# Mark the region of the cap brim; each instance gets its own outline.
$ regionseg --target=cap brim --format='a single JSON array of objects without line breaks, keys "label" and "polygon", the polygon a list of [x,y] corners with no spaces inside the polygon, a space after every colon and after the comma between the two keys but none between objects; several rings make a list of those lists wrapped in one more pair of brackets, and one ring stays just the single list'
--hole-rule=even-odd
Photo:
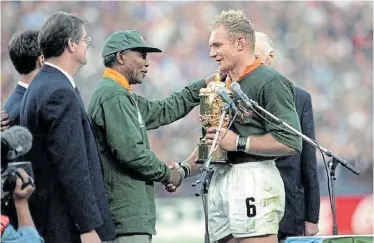
[{"label": "cap brim", "polygon": [[163,51],[157,48],[146,46],[143,46],[139,47],[133,47],[130,49],[135,50],[148,53],[155,52],[161,52]]}]

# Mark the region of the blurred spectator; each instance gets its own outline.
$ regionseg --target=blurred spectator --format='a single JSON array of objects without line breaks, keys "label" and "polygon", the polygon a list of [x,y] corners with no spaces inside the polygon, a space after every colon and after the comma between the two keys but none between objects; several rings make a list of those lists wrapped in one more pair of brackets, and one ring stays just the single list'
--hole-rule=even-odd
[{"label": "blurred spectator", "polygon": [[[81,15],[88,19],[90,25],[87,31],[93,39],[88,54],[88,63],[75,79],[82,91],[83,98],[87,106],[95,87],[90,80],[99,80],[103,70],[100,52],[105,39],[115,30],[136,29],[143,33],[146,41],[160,47],[164,53],[150,56],[149,80],[158,80],[135,88],[136,92],[150,98],[159,98],[170,94],[174,90],[183,88],[187,82],[195,77],[207,76],[217,66],[208,56],[209,23],[223,9],[243,9],[255,28],[269,34],[280,52],[274,64],[275,69],[311,93],[315,110],[316,138],[321,145],[358,167],[363,173],[359,176],[355,176],[338,167],[338,177],[345,175],[345,187],[337,185],[337,193],[349,193],[372,192],[373,160],[372,152],[373,82],[373,5],[369,2],[341,1],[327,2],[316,1],[302,2],[161,2],[148,1],[136,2],[61,2],[1,2],[2,12],[1,72],[2,88],[1,101],[4,102],[14,87],[14,82],[18,77],[11,64],[6,45],[13,33],[27,29],[38,29],[49,14],[58,9]],[[185,118],[173,124],[149,133],[151,148],[162,161],[173,161],[185,159],[197,144],[201,131],[198,116],[199,112],[196,108]],[[176,195],[192,195],[193,189],[188,181]],[[323,161],[319,155],[319,170],[324,174]],[[165,195],[161,185],[159,194]],[[321,174],[321,182],[327,176]],[[327,185],[322,184],[321,193]]]}]

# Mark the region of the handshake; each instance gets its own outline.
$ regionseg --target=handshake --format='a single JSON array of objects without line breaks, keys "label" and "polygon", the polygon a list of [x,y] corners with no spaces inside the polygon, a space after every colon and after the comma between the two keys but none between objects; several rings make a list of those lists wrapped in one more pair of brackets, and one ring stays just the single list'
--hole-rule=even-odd
[{"label": "handshake", "polygon": [[189,177],[191,174],[191,165],[185,162],[180,163],[174,162],[169,162],[168,167],[171,171],[169,180],[165,183],[164,182],[165,188],[165,190],[171,193],[176,191],[176,190],[181,184],[183,179]]},{"label": "handshake", "polygon": [[180,163],[174,162],[169,162],[168,167],[171,171],[170,175],[169,180],[163,183],[165,186],[165,190],[171,193],[176,191],[176,190],[181,184],[183,179],[188,177],[198,175],[196,174],[200,173],[201,164],[197,164],[196,162],[198,158],[198,148],[196,147],[195,149],[186,160]]}]

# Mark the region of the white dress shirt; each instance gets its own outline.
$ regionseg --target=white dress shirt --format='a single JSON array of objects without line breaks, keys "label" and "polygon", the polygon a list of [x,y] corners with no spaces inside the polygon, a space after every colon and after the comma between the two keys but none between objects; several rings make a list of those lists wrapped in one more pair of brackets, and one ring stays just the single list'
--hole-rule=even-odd
[{"label": "white dress shirt", "polygon": [[44,62],[44,65],[48,65],[53,67],[57,69],[63,73],[69,80],[75,90],[75,88],[76,86],[74,80],[72,76],[70,75],[65,71],[61,68],[53,64],[48,62]]},{"label": "white dress shirt", "polygon": [[25,88],[26,90],[28,87],[30,85],[21,81],[18,81],[18,85],[19,85]]}]

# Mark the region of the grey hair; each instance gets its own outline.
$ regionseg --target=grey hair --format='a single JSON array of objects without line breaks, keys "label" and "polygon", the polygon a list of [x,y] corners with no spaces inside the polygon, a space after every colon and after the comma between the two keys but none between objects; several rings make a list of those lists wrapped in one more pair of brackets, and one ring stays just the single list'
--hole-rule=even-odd
[{"label": "grey hair", "polygon": [[[112,68],[116,61],[116,54],[119,52],[108,55],[103,58],[103,63],[105,67]],[[131,49],[127,49],[120,52],[123,55],[125,55],[131,51]]]},{"label": "grey hair", "polygon": [[272,51],[274,51],[274,46],[273,42],[268,35],[262,32],[255,32],[255,34],[257,42],[261,41],[264,42],[264,50],[266,55],[270,53]]},{"label": "grey hair", "polygon": [[211,28],[211,31],[217,28],[218,26],[222,25],[226,27],[230,38],[232,39],[237,38],[241,36],[245,37],[249,43],[253,52],[255,43],[255,38],[254,29],[249,19],[246,18],[244,12],[241,10],[229,10],[227,11],[222,11],[217,17]]}]

